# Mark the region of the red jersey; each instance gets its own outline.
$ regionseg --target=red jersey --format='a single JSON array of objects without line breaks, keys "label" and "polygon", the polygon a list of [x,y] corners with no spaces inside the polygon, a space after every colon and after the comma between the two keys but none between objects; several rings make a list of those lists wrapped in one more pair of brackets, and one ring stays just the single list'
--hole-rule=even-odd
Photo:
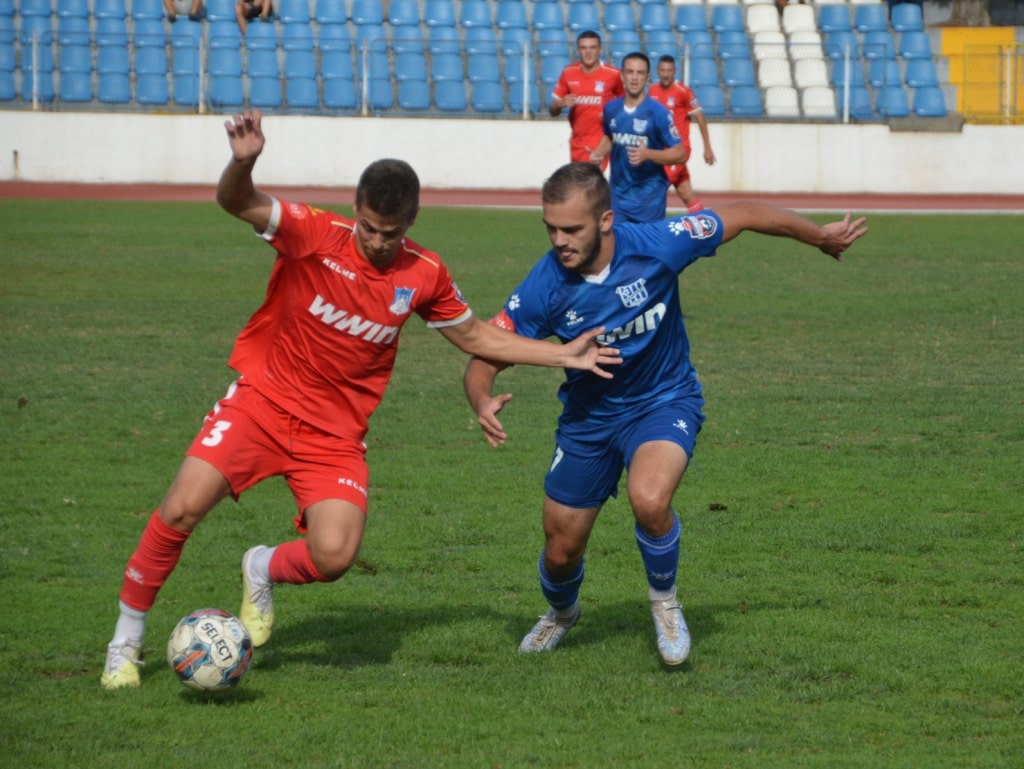
[{"label": "red jersey", "polygon": [[589,142],[589,148],[593,149],[604,135],[602,118],[604,105],[613,99],[624,95],[624,91],[619,68],[601,62],[591,73],[584,72],[581,63],[577,62],[565,67],[552,91],[552,97],[559,99],[573,93],[577,98],[577,103],[569,110],[569,120],[573,138]]},{"label": "red jersey", "polygon": [[701,105],[692,89],[676,80],[667,89],[657,82],[648,87],[648,94],[668,109],[672,114],[678,131],[689,152],[690,145],[690,114],[701,109]]},{"label": "red jersey", "polygon": [[273,402],[303,420],[331,434],[362,442],[370,416],[382,398],[395,362],[400,329],[414,311],[433,328],[465,322],[473,314],[438,255],[404,239],[392,264],[379,270],[358,252],[354,221],[327,211],[275,199],[271,223],[263,235],[277,251],[264,302],[251,318],[237,339],[228,364]]}]

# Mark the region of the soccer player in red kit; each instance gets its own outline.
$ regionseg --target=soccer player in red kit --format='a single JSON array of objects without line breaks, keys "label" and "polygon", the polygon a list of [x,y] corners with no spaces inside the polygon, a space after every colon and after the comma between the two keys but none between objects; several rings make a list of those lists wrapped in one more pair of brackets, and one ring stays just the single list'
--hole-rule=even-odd
[{"label": "soccer player in red kit", "polygon": [[252,169],[265,144],[259,111],[235,116],[226,125],[232,156],[219,181],[216,200],[229,213],[250,224],[277,252],[264,301],[237,338],[229,363],[240,375],[205,419],[164,499],[150,518],[125,569],[120,596],[120,612],[100,683],[107,689],[138,686],[146,614],[179,559],[188,536],[214,506],[275,474],[285,477],[297,504],[296,528],[306,536],[273,547],[253,546],[242,558],[243,599],[239,615],[257,647],[268,641],[273,621],[273,586],[280,583],[300,584],[337,581],[354,563],[364,532],[369,481],[364,442],[370,416],[380,402],[395,361],[399,331],[414,313],[464,352],[514,362],[581,369],[607,378],[599,365],[620,363],[617,351],[595,344],[596,328],[579,343],[557,344],[526,339],[498,329],[474,316],[438,255],[405,238],[419,208],[419,181],[411,166],[400,160],[379,160],[364,169],[356,190],[353,219],[272,197],[253,186]]},{"label": "soccer player in red kit", "polygon": [[[564,109],[569,109],[570,134],[570,160],[590,162],[592,152],[604,136],[602,120],[603,108],[606,103],[624,94],[620,70],[601,61],[601,37],[596,31],[583,31],[577,38],[578,61],[564,68],[553,90],[549,108],[550,115],[558,117]],[[600,161],[602,170],[606,170],[609,160],[607,156]]]},{"label": "soccer player in red kit", "polygon": [[713,165],[716,159],[711,147],[707,123],[704,113],[696,96],[690,88],[676,80],[676,61],[671,55],[664,55],[659,58],[656,69],[657,81],[648,88],[649,95],[665,106],[673,115],[679,133],[685,146],[686,158],[682,163],[665,167],[670,184],[674,187],[690,213],[694,213],[703,209],[703,205],[693,189],[687,165],[691,152],[690,127],[691,119],[697,122],[703,141],[705,162],[709,165]]}]

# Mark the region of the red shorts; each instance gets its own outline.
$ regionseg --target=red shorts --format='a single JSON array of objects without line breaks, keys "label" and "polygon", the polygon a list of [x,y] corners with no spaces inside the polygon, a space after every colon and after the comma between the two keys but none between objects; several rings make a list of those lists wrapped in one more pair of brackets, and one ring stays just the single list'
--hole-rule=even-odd
[{"label": "red shorts", "polygon": [[677,165],[665,166],[665,172],[671,186],[676,187],[682,183],[690,179],[690,177],[686,163],[682,163]]},{"label": "red shorts", "polygon": [[[603,137],[600,135],[595,137],[579,137],[573,136],[570,140],[570,160],[574,162],[592,162],[590,158],[592,152],[600,142]],[[602,171],[606,170],[609,162],[610,156],[605,156],[600,165]]]},{"label": "red shorts", "polygon": [[268,477],[283,476],[292,492],[299,510],[294,526],[305,533],[304,512],[311,504],[328,499],[340,499],[353,503],[366,513],[369,476],[364,444],[329,434],[299,419],[270,401],[243,380],[231,384],[226,394],[205,417],[203,426],[186,453],[209,463],[218,469],[228,482],[236,500],[242,492]]}]

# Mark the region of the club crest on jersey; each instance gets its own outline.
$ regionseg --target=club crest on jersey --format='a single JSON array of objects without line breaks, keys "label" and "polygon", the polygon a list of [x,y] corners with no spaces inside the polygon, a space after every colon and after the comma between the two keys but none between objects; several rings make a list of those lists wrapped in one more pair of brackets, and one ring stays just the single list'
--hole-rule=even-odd
[{"label": "club crest on jersey", "polygon": [[645,279],[641,278],[633,283],[625,286],[620,286],[615,289],[616,293],[619,297],[625,307],[639,307],[647,300],[649,295],[646,287],[646,283]]},{"label": "club crest on jersey", "polygon": [[603,93],[605,86],[604,82],[598,81],[600,82],[595,83],[595,90],[598,94]]},{"label": "club crest on jersey", "polygon": [[397,315],[404,315],[409,313],[412,299],[415,289],[397,288],[396,286],[394,300],[388,309],[393,313]]},{"label": "club crest on jersey", "polygon": [[648,121],[645,119],[633,118],[633,132],[637,134],[642,134],[646,133]]},{"label": "club crest on jersey", "polygon": [[705,239],[714,235],[717,230],[717,220],[712,216],[705,214],[696,214],[669,221],[670,230],[676,235],[687,233],[694,239]]}]

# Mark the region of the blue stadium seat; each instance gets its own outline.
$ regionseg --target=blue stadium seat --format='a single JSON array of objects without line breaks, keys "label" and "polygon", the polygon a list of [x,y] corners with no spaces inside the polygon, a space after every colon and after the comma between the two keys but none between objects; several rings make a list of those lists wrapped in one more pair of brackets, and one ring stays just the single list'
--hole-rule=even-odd
[{"label": "blue stadium seat", "polygon": [[633,31],[637,30],[634,11],[631,4],[627,3],[624,4],[616,3],[610,5],[606,5],[604,13],[604,28],[609,32],[613,32],[622,30]]},{"label": "blue stadium seat", "polygon": [[281,46],[285,51],[299,50],[306,51],[310,51],[314,50],[314,34],[311,24],[307,23],[296,22],[282,25],[280,38]]},{"label": "blue stadium seat", "polygon": [[198,75],[179,74],[174,77],[173,84],[173,100],[176,105],[183,106],[194,106],[198,104],[199,98]]},{"label": "blue stadium seat", "polygon": [[98,73],[105,74],[110,73],[128,75],[130,71],[130,67],[129,56],[127,48],[123,46],[101,46],[96,49],[96,69]]},{"label": "blue stadium seat", "polygon": [[354,74],[354,69],[351,55],[349,51],[332,50],[328,52],[323,52],[321,56],[320,71],[321,76],[325,79],[344,78],[351,80]]},{"label": "blue stadium seat", "polygon": [[563,29],[557,28],[549,28],[545,29],[536,30],[534,34],[534,41],[537,53],[541,56],[552,55],[568,55],[571,49],[568,37]]},{"label": "blue stadium seat", "polygon": [[[0,42],[0,72],[9,72],[13,73],[17,68],[17,61],[15,48],[12,42]],[[76,48],[83,49],[86,56],[91,58],[91,50],[88,45],[83,46],[75,46]]]},{"label": "blue stadium seat", "polygon": [[407,80],[425,81],[427,78],[427,68],[426,59],[423,54],[413,53],[402,53],[395,56],[394,74],[396,79],[400,82]]},{"label": "blue stadium seat", "polygon": [[684,34],[681,49],[681,54],[689,55],[691,57],[714,57],[717,55],[712,34],[708,31],[692,31]]},{"label": "blue stadium seat", "polygon": [[725,31],[718,34],[718,56],[724,60],[732,58],[743,58],[750,59],[752,54],[749,37],[744,31]]},{"label": "blue stadium seat", "polygon": [[95,19],[106,19],[108,18],[124,20],[127,16],[127,12],[125,0],[94,0],[93,15]]},{"label": "blue stadium seat", "polygon": [[528,44],[531,50],[533,50],[530,31],[526,29],[514,28],[509,28],[502,31],[499,43],[499,47],[502,54],[507,55],[523,55]]},{"label": "blue stadium seat", "polygon": [[731,88],[739,86],[752,86],[756,85],[756,73],[752,59],[738,58],[731,58],[723,61],[722,68],[722,83]]},{"label": "blue stadium seat", "polygon": [[568,28],[574,32],[578,33],[587,30],[599,31],[600,27],[600,20],[597,6],[593,3],[581,2],[569,3],[566,21]]},{"label": "blue stadium seat", "polygon": [[[851,117],[860,120],[871,120],[875,116],[869,91],[865,86],[852,86],[849,90],[849,113]],[[836,94],[837,102],[837,113],[841,116],[844,111],[846,92],[844,88],[837,88]]]},{"label": "blue stadium seat", "polygon": [[930,42],[930,37],[927,32],[919,31],[908,31],[900,34],[898,52],[900,57],[907,59],[924,58],[931,59],[933,55]]},{"label": "blue stadium seat", "polygon": [[525,3],[521,0],[498,0],[495,11],[495,23],[499,30],[512,29],[529,29],[529,23]]},{"label": "blue stadium seat", "polygon": [[289,109],[311,109],[319,107],[319,95],[316,78],[300,78],[285,78],[285,99]]},{"label": "blue stadium seat", "polygon": [[130,80],[129,75],[113,73],[99,74],[98,80],[97,97],[100,102],[115,104],[128,104],[131,100]]},{"label": "blue stadium seat", "polygon": [[157,74],[140,74],[136,79],[136,101],[141,104],[159,106],[168,104],[170,96],[166,74]]},{"label": "blue stadium seat", "polygon": [[435,104],[439,110],[451,112],[464,112],[467,108],[467,102],[465,84],[462,80],[446,80],[435,83]]},{"label": "blue stadium seat", "polygon": [[478,112],[486,112],[491,113],[504,111],[505,107],[503,87],[500,83],[493,81],[479,81],[471,84],[471,103],[474,110]]},{"label": "blue stadium seat", "polygon": [[913,32],[924,32],[922,5],[912,2],[902,2],[892,5],[890,12],[890,20],[893,30],[898,33]]},{"label": "blue stadium seat", "polygon": [[824,36],[835,32],[851,32],[853,28],[851,22],[850,12],[848,3],[828,4],[819,7],[818,26]]},{"label": "blue stadium seat", "polygon": [[484,82],[501,82],[501,67],[497,56],[490,54],[472,54],[467,57],[466,76],[471,83]]},{"label": "blue stadium seat", "polygon": [[880,88],[888,84],[897,84],[901,82],[902,78],[899,62],[894,59],[872,59],[868,65],[868,82],[872,88]]},{"label": "blue stadium seat", "polygon": [[863,37],[862,45],[864,58],[871,60],[882,58],[886,58],[890,59],[895,57],[895,42],[891,33],[887,31],[874,31],[866,33]]},{"label": "blue stadium seat", "polygon": [[[523,103],[524,93],[522,83],[517,83],[513,86],[510,86],[508,96],[509,106],[510,110],[518,114],[523,112]],[[531,82],[527,85],[526,102],[528,111],[534,113],[540,112],[543,106],[541,100],[540,91],[536,83]]]},{"label": "blue stadium seat", "polygon": [[210,22],[235,21],[235,3],[231,0],[204,0],[205,16],[206,20]]},{"label": "blue stadium seat", "polygon": [[843,60],[848,54],[850,59],[855,61],[860,58],[860,53],[858,39],[856,33],[852,32],[840,32],[836,31],[827,35],[824,41],[824,50],[825,54],[829,59],[836,60]]},{"label": "blue stadium seat", "polygon": [[884,87],[877,92],[876,110],[881,117],[907,117],[910,113],[906,90],[900,85]]},{"label": "blue stadium seat", "polygon": [[52,16],[53,10],[51,0],[21,0],[17,13],[23,17],[37,16],[48,17]]},{"label": "blue stadium seat", "polygon": [[501,69],[501,79],[507,83],[521,83],[532,76],[532,72],[524,73],[524,68],[529,67],[527,58],[519,54],[505,56],[502,58]]},{"label": "blue stadium seat", "polygon": [[348,21],[348,17],[346,5],[346,0],[316,0],[315,19],[319,25],[340,24],[344,24]]},{"label": "blue stadium seat", "polygon": [[23,69],[21,99],[26,102],[32,102],[35,95],[39,102],[46,103],[52,102],[56,97],[52,70],[41,70],[35,78],[31,72]]},{"label": "blue stadium seat", "polygon": [[385,17],[383,5],[381,0],[353,0],[350,9],[349,20],[356,25],[380,25],[384,23]]},{"label": "blue stadium seat", "polygon": [[713,85],[717,86],[719,83],[718,60],[708,57],[695,57],[690,59],[689,74],[689,85],[694,88],[701,86]]},{"label": "blue stadium seat", "polygon": [[87,19],[89,18],[89,4],[88,0],[57,0],[56,9],[56,13],[59,18],[73,17]]},{"label": "blue stadium seat", "polygon": [[391,39],[392,49],[395,54],[410,53],[416,53],[423,54],[425,50],[422,33],[419,27],[400,27],[395,29]]},{"label": "blue stadium seat", "polygon": [[941,88],[937,86],[922,86],[914,90],[913,103],[914,114],[920,117],[945,117],[947,113],[944,94]]},{"label": "blue stadium seat", "polygon": [[143,19],[133,22],[132,39],[133,43],[136,48],[150,47],[163,48],[166,46],[167,38],[163,22],[159,20],[149,19]]},{"label": "blue stadium seat", "polygon": [[132,0],[131,7],[131,18],[136,21],[146,19],[162,20],[164,16],[164,9],[161,0]]},{"label": "blue stadium seat", "polygon": [[19,39],[23,46],[31,45],[34,39],[41,45],[50,45],[53,40],[53,29],[50,16],[24,16],[21,20],[21,25]]},{"label": "blue stadium seat", "polygon": [[753,84],[733,87],[730,92],[730,112],[733,116],[752,117],[760,117],[764,115],[764,108],[760,89]]},{"label": "blue stadium seat", "polygon": [[418,28],[420,20],[419,4],[417,0],[390,0],[388,7],[388,23],[393,27],[413,27]]},{"label": "blue stadium seat", "polygon": [[572,59],[567,55],[550,55],[540,57],[540,71],[541,82],[548,86],[553,86],[558,80],[564,68],[570,64]]},{"label": "blue stadium seat", "polygon": [[382,50],[386,50],[386,42],[388,35],[383,25],[371,24],[365,24],[356,26],[355,43],[355,47],[357,51],[361,51],[365,49]]},{"label": "blue stadium seat", "polygon": [[[59,48],[59,72],[64,73],[92,73],[92,48],[88,45],[66,45]],[[13,47],[3,46],[0,50],[0,70],[14,71],[14,56]]]},{"label": "blue stadium seat", "polygon": [[470,55],[479,54],[487,54],[496,55],[498,50],[498,44],[496,34],[493,27],[481,27],[470,28],[465,30],[463,43],[464,43],[465,52]]},{"label": "blue stadium seat", "polygon": [[917,88],[935,86],[939,85],[935,64],[933,60],[929,58],[916,58],[907,60],[904,75],[905,84],[913,88]]},{"label": "blue stadium seat", "polygon": [[725,4],[711,6],[711,28],[717,34],[733,31],[745,31],[745,21],[743,7],[738,4]]},{"label": "blue stadium seat", "polygon": [[560,3],[542,2],[536,2],[533,7],[532,20],[532,26],[534,30],[553,29],[564,30],[565,26],[565,21]]},{"label": "blue stadium seat", "polygon": [[670,55],[677,59],[679,58],[676,39],[676,33],[670,30],[657,30],[647,33],[645,41],[646,43],[646,52],[651,61],[652,70],[656,68],[658,59],[663,55]]},{"label": "blue stadium seat", "polygon": [[607,47],[611,61],[616,65],[621,65],[622,58],[627,54],[641,49],[641,41],[639,33],[635,30],[621,29],[609,33]]},{"label": "blue stadium seat", "polygon": [[225,76],[240,77],[243,71],[242,62],[240,51],[231,49],[222,48],[210,50],[208,56],[208,71],[211,76]]},{"label": "blue stadium seat", "polygon": [[461,52],[461,43],[458,31],[455,27],[443,26],[429,27],[428,38],[428,49],[432,55],[443,54],[457,54]]},{"label": "blue stadium seat", "polygon": [[198,47],[201,41],[203,29],[203,25],[199,22],[193,21],[186,18],[179,18],[175,23],[171,25],[171,44],[173,48],[182,47]]},{"label": "blue stadium seat", "polygon": [[14,4],[14,0],[0,0],[0,17],[4,17],[13,18],[16,12]]},{"label": "blue stadium seat", "polygon": [[408,80],[398,81],[398,104],[401,109],[408,110],[428,110],[431,106],[430,86],[426,80]]},{"label": "blue stadium seat", "polygon": [[322,52],[341,50],[350,52],[353,46],[352,40],[348,28],[345,24],[335,24],[321,24],[319,28],[317,45]]},{"label": "blue stadium seat", "polygon": [[394,104],[394,98],[390,79],[384,78],[371,78],[367,84],[367,102],[371,109],[376,110],[387,110],[392,108]]},{"label": "blue stadium seat", "polygon": [[[206,23],[208,48],[212,50],[218,48],[238,49],[242,45],[240,31],[236,22],[233,18],[229,21],[212,21]],[[177,26],[180,21],[171,26]]]},{"label": "blue stadium seat", "polygon": [[317,78],[317,68],[316,57],[312,51],[298,50],[294,50],[286,52],[284,61],[283,72],[285,78]]},{"label": "blue stadium seat", "polygon": [[426,0],[423,12],[423,21],[426,26],[431,28],[440,27],[456,27],[456,12],[453,0]]},{"label": "blue stadium seat", "polygon": [[124,19],[110,18],[101,18],[96,20],[95,24],[94,37],[95,41],[98,46],[110,45],[117,46],[127,46],[128,42],[128,34],[127,25]]},{"label": "blue stadium seat", "polygon": [[333,109],[354,109],[359,105],[353,81],[349,78],[340,77],[338,78],[325,78],[323,84],[323,98],[324,106]]},{"label": "blue stadium seat", "polygon": [[237,76],[211,76],[210,81],[209,103],[215,107],[241,107],[244,102],[244,97],[241,78]]},{"label": "blue stadium seat", "polygon": [[[58,20],[56,38],[59,45],[90,45],[92,36],[89,21],[78,17],[65,17]],[[0,42],[4,41],[4,36],[0,35]],[[8,42],[13,41],[13,33]]]},{"label": "blue stadium seat", "polygon": [[58,99],[62,102],[76,103],[91,102],[93,98],[91,74],[82,72],[62,72],[60,78]]},{"label": "blue stadium seat", "polygon": [[172,49],[172,57],[171,70],[176,79],[189,76],[198,76],[199,72],[199,51],[198,47],[190,47],[180,46]]},{"label": "blue stadium seat", "polygon": [[431,63],[430,77],[434,82],[453,81],[464,81],[464,75],[461,56],[457,54],[443,53],[432,56]]},{"label": "blue stadium seat", "polygon": [[0,101],[11,101],[15,100],[17,96],[17,92],[14,81],[14,72],[0,71]]},{"label": "blue stadium seat", "polygon": [[272,22],[265,22],[258,19],[248,21],[247,26],[247,31],[245,37],[245,45],[248,51],[261,50],[268,50],[275,51],[278,46],[278,42],[276,25]]},{"label": "blue stadium seat", "polygon": [[693,31],[708,31],[707,16],[706,6],[702,3],[689,3],[676,6],[674,21],[674,26],[676,30],[684,34]]},{"label": "blue stadium seat", "polygon": [[278,0],[276,7],[277,17],[284,24],[290,24],[294,23],[305,24],[310,24],[311,18],[309,0]]},{"label": "blue stadium seat", "polygon": [[649,3],[641,5],[640,10],[640,29],[646,32],[658,30],[670,30],[672,27],[672,23],[670,11],[667,5]]},{"label": "blue stadium seat", "polygon": [[361,80],[364,75],[364,65],[367,70],[368,77],[375,79],[386,79],[389,77],[390,67],[387,53],[383,50],[372,50],[356,56],[356,69],[355,76],[357,80]]},{"label": "blue stadium seat", "polygon": [[720,117],[726,114],[724,93],[718,85],[705,85],[692,87],[705,115],[711,117]]},{"label": "blue stadium seat", "polygon": [[134,72],[138,75],[155,75],[166,76],[168,70],[166,49],[149,47],[135,49]]},{"label": "blue stadium seat", "polygon": [[493,24],[491,13],[489,0],[462,0],[459,16],[459,25],[464,28],[483,27],[491,28]]},{"label": "blue stadium seat", "polygon": [[251,106],[262,108],[279,108],[282,104],[282,91],[281,82],[278,77],[262,76],[253,77],[250,72],[249,91],[249,102]]},{"label": "blue stadium seat", "polygon": [[861,4],[854,6],[854,26],[857,31],[863,34],[876,31],[889,31],[888,6],[882,3],[871,3],[869,4]]},{"label": "blue stadium seat", "polygon": [[275,50],[261,49],[257,49],[249,51],[246,63],[246,74],[251,78],[279,78],[280,74],[280,70],[278,60],[278,55]]},{"label": "blue stadium seat", "polygon": [[850,87],[863,87],[865,83],[863,67],[860,61],[852,59],[848,63],[843,60],[838,60],[833,63],[831,74],[831,84],[837,89],[845,86],[848,76]]}]

